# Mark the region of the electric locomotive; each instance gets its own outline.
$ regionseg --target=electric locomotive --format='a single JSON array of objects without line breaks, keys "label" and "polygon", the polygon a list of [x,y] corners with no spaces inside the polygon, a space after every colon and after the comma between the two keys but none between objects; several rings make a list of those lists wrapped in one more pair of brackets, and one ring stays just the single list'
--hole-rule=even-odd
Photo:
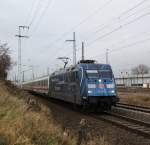
[{"label": "electric locomotive", "polygon": [[97,63],[93,60],[81,60],[79,63],[74,66],[67,68],[62,69],[51,74],[49,80],[49,89],[48,94],[50,97],[72,103],[76,105],[81,106],[86,109],[87,108],[103,109],[104,110],[111,109],[111,106],[116,104],[119,100],[117,96],[117,91],[114,76],[110,65],[108,64],[99,64]]}]

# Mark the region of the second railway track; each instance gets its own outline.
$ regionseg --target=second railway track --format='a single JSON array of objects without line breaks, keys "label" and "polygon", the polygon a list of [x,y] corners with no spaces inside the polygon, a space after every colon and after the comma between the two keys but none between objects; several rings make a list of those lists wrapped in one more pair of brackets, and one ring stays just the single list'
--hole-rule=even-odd
[{"label": "second railway track", "polygon": [[150,139],[150,124],[145,122],[133,119],[129,117],[124,116],[114,113],[109,112],[105,112],[105,114],[103,115],[94,115],[93,113],[92,117],[96,118],[94,119],[102,120],[102,121],[110,123],[121,128],[125,129],[129,131],[137,134],[146,138]]},{"label": "second railway track", "polygon": [[122,103],[117,103],[116,107],[122,108],[130,110],[139,111],[145,113],[149,113],[150,115],[150,107],[146,107],[142,106],[133,105]]}]

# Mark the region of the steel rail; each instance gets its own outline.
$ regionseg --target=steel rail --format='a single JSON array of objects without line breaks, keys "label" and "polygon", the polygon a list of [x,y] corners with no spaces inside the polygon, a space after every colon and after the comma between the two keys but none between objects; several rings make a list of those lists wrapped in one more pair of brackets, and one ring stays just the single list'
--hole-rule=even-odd
[{"label": "steel rail", "polygon": [[117,103],[116,106],[117,107],[128,109],[136,111],[139,111],[145,113],[150,113],[150,108],[148,107],[140,106],[136,105],[132,105],[123,103]]},{"label": "steel rail", "polygon": [[137,134],[146,138],[150,139],[150,124],[142,121],[137,120],[127,117],[116,114],[109,112],[105,112],[104,111],[105,115],[98,115],[92,114],[92,118],[93,117],[96,119],[101,120],[105,122],[111,123],[111,124],[119,127],[126,130]]}]

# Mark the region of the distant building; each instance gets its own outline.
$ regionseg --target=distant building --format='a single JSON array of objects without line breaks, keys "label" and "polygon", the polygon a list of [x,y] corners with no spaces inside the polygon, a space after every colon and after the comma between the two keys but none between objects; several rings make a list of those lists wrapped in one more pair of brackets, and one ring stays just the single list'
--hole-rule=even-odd
[{"label": "distant building", "polygon": [[129,75],[117,77],[115,78],[117,86],[120,87],[139,87],[146,88],[150,88],[150,74],[147,74],[143,76],[141,75]]}]

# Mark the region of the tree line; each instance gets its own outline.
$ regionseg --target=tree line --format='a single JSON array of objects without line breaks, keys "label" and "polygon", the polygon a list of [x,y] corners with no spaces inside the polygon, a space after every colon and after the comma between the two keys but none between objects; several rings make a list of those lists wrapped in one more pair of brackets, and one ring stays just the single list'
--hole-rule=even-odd
[{"label": "tree line", "polygon": [[12,64],[10,53],[10,48],[9,48],[7,43],[3,43],[5,44],[0,44],[0,78],[1,80],[5,80],[7,78],[8,72],[11,68]]},{"label": "tree line", "polygon": [[144,75],[149,73],[150,69],[150,67],[146,65],[142,64],[140,64],[137,66],[132,68],[131,71],[133,75],[140,75],[144,76]]}]

